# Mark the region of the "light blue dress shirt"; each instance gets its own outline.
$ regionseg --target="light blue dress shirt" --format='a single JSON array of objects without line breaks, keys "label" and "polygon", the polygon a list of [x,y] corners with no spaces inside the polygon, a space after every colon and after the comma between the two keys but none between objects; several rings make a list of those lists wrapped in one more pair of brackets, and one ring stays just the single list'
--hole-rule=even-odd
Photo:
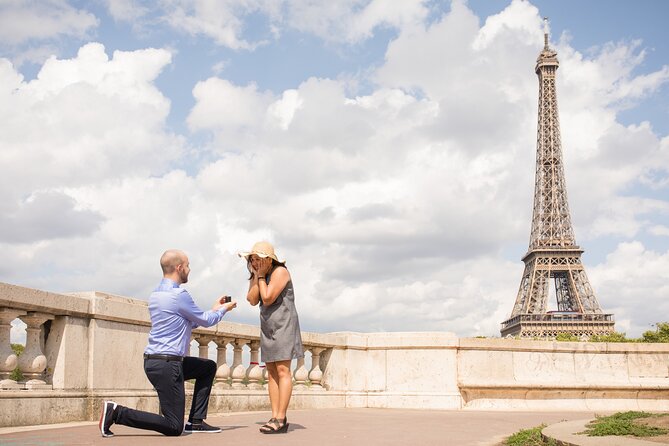
[{"label": "light blue dress shirt", "polygon": [[193,328],[200,326],[208,327],[217,324],[226,312],[224,308],[214,311],[203,311],[196,305],[188,292],[170,279],[163,278],[159,285],[151,294],[149,300],[149,309],[152,325],[149,335],[148,344],[144,352],[148,354],[162,354],[180,356],[187,356],[189,351],[191,334]]}]

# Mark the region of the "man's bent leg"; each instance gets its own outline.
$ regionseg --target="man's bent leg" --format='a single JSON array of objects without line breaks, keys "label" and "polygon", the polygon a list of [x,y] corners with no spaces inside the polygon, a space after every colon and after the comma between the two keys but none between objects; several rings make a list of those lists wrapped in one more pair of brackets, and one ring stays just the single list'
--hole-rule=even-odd
[{"label": "man's bent leg", "polygon": [[181,362],[156,359],[146,359],[144,363],[145,371],[149,380],[157,391],[163,416],[124,407],[118,405],[115,423],[136,428],[156,431],[169,436],[178,436],[183,432],[185,398],[184,387],[184,376]]},{"label": "man's bent leg", "polygon": [[191,408],[188,422],[197,422],[206,419],[210,394],[217,367],[214,361],[207,359],[195,357],[184,357],[183,366],[184,380],[195,379],[195,384]]}]

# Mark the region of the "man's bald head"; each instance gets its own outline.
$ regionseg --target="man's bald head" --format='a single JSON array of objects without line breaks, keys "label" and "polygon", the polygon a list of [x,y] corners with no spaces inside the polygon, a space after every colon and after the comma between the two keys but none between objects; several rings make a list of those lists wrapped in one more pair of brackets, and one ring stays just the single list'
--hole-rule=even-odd
[{"label": "man's bald head", "polygon": [[160,264],[164,275],[173,274],[176,270],[178,266],[188,262],[188,257],[183,251],[172,249],[173,250],[168,250],[163,253],[160,259]]}]

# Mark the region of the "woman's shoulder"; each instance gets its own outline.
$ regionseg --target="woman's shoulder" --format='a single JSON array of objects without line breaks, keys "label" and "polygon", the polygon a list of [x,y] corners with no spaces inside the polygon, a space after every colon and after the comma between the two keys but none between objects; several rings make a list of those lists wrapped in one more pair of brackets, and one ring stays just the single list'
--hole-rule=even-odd
[{"label": "woman's shoulder", "polygon": [[272,275],[275,274],[278,276],[285,275],[285,276],[289,276],[291,274],[287,271],[289,270],[283,265],[277,265],[272,271]]}]

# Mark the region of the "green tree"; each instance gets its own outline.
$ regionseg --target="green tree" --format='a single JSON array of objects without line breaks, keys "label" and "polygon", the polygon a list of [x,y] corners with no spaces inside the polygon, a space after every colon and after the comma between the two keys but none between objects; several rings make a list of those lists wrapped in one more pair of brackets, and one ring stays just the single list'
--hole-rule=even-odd
[{"label": "green tree", "polygon": [[[21,372],[17,366],[12,372],[9,378],[16,381],[23,381],[24,378]],[[17,357],[21,355],[25,348],[22,344],[18,344],[12,343],[11,346],[12,349],[17,356]]]},{"label": "green tree", "polygon": [[571,333],[563,332],[556,335],[556,341],[569,342],[577,342],[581,339],[575,335]]},{"label": "green tree", "polygon": [[651,330],[644,332],[641,339],[641,342],[658,343],[669,343],[669,322],[661,322],[657,323],[655,331]]},{"label": "green tree", "polygon": [[613,332],[606,334],[598,335],[594,335],[589,338],[590,342],[614,342],[619,343],[630,342],[634,342],[635,340],[626,338],[626,333]]}]

